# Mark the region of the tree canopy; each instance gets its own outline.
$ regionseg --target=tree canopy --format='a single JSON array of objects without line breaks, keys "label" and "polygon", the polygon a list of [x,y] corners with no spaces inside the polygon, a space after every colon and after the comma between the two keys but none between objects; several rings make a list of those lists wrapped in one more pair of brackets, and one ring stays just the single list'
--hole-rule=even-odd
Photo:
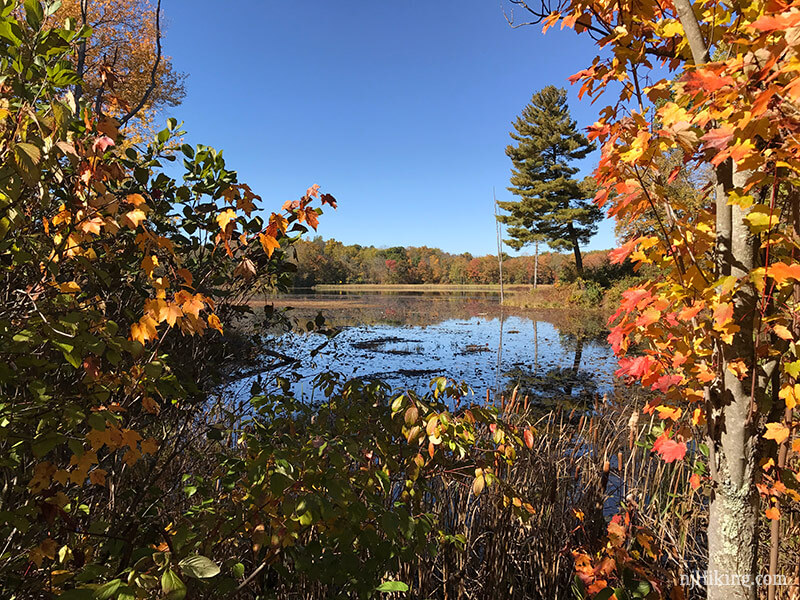
[{"label": "tree canopy", "polygon": [[521,199],[516,201],[498,202],[500,208],[510,214],[498,216],[499,221],[508,225],[506,244],[516,249],[533,242],[545,240],[554,249],[573,251],[579,275],[583,270],[580,246],[587,243],[597,230],[597,224],[603,217],[602,211],[590,201],[595,192],[590,181],[581,182],[572,177],[579,171],[569,163],[584,158],[594,149],[594,145],[578,131],[576,122],[570,118],[565,89],[548,86],[533,95],[531,101],[513,123],[514,129],[510,134],[517,144],[507,146],[506,152],[513,164],[509,190]]}]

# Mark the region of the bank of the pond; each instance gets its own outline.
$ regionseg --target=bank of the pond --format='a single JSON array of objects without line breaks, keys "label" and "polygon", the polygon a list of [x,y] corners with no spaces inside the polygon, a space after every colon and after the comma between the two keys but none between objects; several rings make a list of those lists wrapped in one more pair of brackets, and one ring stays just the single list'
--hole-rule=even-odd
[{"label": "bank of the pond", "polygon": [[[503,286],[504,306],[508,308],[533,309],[558,309],[571,308],[604,312],[610,315],[614,311],[623,291],[627,289],[637,282],[632,277],[604,284],[589,280],[585,281],[579,279],[569,283],[543,284],[534,288],[532,285],[512,284]],[[317,294],[343,295],[375,293],[388,294],[480,294],[499,297],[501,289],[500,284],[321,284],[307,290]],[[305,290],[297,290],[300,294]]]}]

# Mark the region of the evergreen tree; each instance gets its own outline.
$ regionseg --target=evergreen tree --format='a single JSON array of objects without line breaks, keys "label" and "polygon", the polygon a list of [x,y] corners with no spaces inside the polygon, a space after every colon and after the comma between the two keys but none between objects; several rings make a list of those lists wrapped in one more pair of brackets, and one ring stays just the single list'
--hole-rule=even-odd
[{"label": "evergreen tree", "polygon": [[594,192],[593,180],[589,177],[582,182],[572,178],[579,170],[568,165],[571,161],[586,157],[595,147],[576,129],[576,122],[571,119],[566,101],[566,90],[548,86],[533,95],[532,99],[513,124],[515,131],[509,133],[518,145],[510,145],[505,149],[513,164],[509,190],[521,199],[515,201],[499,202],[499,207],[508,213],[497,218],[508,226],[506,244],[517,250],[527,244],[546,241],[552,249],[573,251],[579,277],[583,274],[580,245],[588,242],[597,229],[597,224],[603,217],[602,211],[590,201]]}]

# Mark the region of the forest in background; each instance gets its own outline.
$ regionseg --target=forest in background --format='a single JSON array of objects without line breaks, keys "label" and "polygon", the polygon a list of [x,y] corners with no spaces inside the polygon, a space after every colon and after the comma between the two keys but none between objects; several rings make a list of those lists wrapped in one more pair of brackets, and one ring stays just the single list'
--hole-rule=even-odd
[{"label": "forest in background", "polygon": [[[293,285],[300,288],[323,284],[495,284],[500,282],[499,260],[496,255],[474,256],[470,253],[452,254],[437,248],[423,247],[403,247],[377,248],[373,246],[346,245],[334,239],[325,240],[320,235],[308,240],[299,241],[295,246],[295,262],[297,266]],[[607,250],[586,252],[583,259],[585,271],[584,278],[605,287],[634,274],[630,263],[612,264]],[[539,255],[538,284],[552,284],[558,282],[572,283],[577,277],[573,255],[546,251]],[[520,284],[533,284],[536,259],[532,256],[503,256],[503,279],[505,283]]]}]

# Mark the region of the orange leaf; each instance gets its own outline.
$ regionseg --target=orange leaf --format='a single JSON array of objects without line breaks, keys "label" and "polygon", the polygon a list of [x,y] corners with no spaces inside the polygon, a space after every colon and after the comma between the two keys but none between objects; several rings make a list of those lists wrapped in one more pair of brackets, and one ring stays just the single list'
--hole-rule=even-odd
[{"label": "orange leaf", "polygon": [[771,520],[776,520],[780,519],[780,511],[777,506],[773,506],[765,511],[766,517]]},{"label": "orange leaf", "polygon": [[264,250],[268,257],[272,258],[271,257],[275,249],[280,249],[280,244],[275,237],[269,235],[263,234],[259,234],[259,239]]},{"label": "orange leaf", "polygon": [[729,321],[730,321],[733,315],[733,304],[725,302],[727,303],[721,303],[714,309],[715,329],[719,330]]},{"label": "orange leaf", "polygon": [[220,320],[217,315],[212,313],[208,316],[207,320],[210,327],[217,330],[221,333],[223,333],[223,328]]}]

